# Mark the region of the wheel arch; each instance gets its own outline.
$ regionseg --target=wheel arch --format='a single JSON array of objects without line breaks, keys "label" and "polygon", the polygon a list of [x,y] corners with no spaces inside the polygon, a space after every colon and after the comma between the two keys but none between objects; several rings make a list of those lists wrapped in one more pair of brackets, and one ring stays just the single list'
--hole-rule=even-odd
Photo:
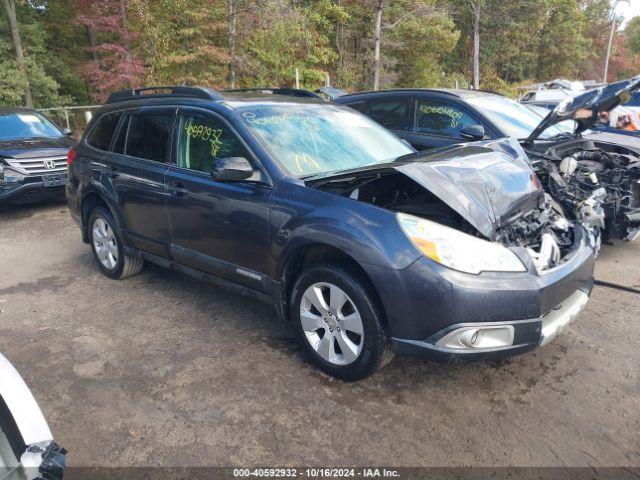
[{"label": "wheel arch", "polygon": [[289,253],[279,269],[279,277],[281,289],[281,298],[283,306],[281,314],[286,321],[290,321],[287,306],[295,281],[304,270],[314,265],[329,264],[343,267],[363,281],[366,289],[371,293],[376,304],[383,314],[383,322],[386,327],[386,315],[378,292],[370,276],[360,263],[345,251],[335,246],[318,242],[311,242],[299,246]]},{"label": "wheel arch", "polygon": [[82,235],[84,243],[88,243],[89,239],[88,230],[88,222],[91,212],[97,207],[102,207],[109,211],[120,229],[119,215],[117,215],[115,210],[100,192],[99,192],[93,190],[83,195],[80,204],[80,211],[82,230]]}]

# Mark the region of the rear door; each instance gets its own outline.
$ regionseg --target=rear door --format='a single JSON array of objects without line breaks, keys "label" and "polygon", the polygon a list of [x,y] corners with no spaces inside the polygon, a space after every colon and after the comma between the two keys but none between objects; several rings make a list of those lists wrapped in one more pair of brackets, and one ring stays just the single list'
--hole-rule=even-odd
[{"label": "rear door", "polygon": [[176,118],[177,107],[147,107],[126,112],[113,145],[113,153],[109,158],[107,175],[112,179],[122,217],[121,228],[127,244],[161,256],[167,256],[167,249],[169,238],[169,227],[165,207],[165,187],[164,178],[169,166],[173,126]]},{"label": "rear door", "polygon": [[[174,161],[166,176],[168,196],[167,208],[171,230],[171,256],[182,264],[261,290],[265,287],[265,277],[268,248],[269,205],[272,189],[268,183],[265,171],[230,124],[219,115],[206,110],[185,107],[180,109],[176,135],[177,147],[174,151]],[[225,182],[215,181],[210,174],[215,159],[227,157],[244,157],[252,163],[255,173],[251,179],[244,181]]]},{"label": "rear door", "polygon": [[442,147],[468,142],[460,133],[463,128],[475,125],[482,125],[488,133],[486,126],[467,108],[457,101],[424,97],[416,98],[413,129],[405,138],[418,150]]}]

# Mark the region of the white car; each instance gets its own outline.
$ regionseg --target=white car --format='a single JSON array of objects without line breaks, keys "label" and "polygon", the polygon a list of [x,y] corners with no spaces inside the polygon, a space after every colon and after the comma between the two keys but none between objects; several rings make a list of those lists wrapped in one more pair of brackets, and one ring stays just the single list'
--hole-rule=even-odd
[{"label": "white car", "polygon": [[47,423],[37,403],[23,379],[8,360],[0,353],[0,480],[32,480],[44,478],[48,480],[62,479],[66,463],[66,450],[55,443]]}]

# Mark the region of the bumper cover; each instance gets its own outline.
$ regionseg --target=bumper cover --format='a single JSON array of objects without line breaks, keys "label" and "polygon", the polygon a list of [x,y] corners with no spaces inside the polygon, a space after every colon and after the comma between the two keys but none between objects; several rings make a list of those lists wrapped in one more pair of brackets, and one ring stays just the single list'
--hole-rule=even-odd
[{"label": "bumper cover", "polygon": [[12,183],[4,185],[0,185],[0,203],[7,202],[18,199],[22,197],[40,196],[44,198],[62,193],[64,189],[64,183],[56,184],[46,184],[43,176],[31,176],[26,178],[21,182]]},{"label": "bumper cover", "polygon": [[[402,355],[418,356],[426,359],[444,363],[450,363],[495,360],[523,353],[548,344],[570,324],[577,317],[588,302],[589,294],[582,290],[578,290],[554,309],[541,318],[518,321],[503,322],[463,323],[452,325],[423,341],[392,338],[392,346],[395,352]],[[514,332],[512,344],[504,347],[477,349],[471,347],[449,348],[440,345],[441,340],[457,330],[481,331],[489,328],[510,328]]]},{"label": "bumper cover", "polygon": [[[403,355],[416,355],[436,361],[447,362],[461,360],[470,361],[495,359],[526,352],[547,343],[571,321],[585,305],[593,287],[594,251],[584,236],[577,240],[577,247],[561,266],[539,273],[531,262],[521,257],[528,269],[528,273],[516,274],[484,273],[477,276],[451,270],[425,258],[421,258],[405,269],[396,271],[369,269],[374,285],[384,285],[378,292],[386,315],[394,352]],[[456,349],[452,350],[435,343],[456,329],[474,325],[486,327],[495,326],[497,331],[500,326],[511,325],[505,328],[511,335],[508,346],[466,352]]]}]

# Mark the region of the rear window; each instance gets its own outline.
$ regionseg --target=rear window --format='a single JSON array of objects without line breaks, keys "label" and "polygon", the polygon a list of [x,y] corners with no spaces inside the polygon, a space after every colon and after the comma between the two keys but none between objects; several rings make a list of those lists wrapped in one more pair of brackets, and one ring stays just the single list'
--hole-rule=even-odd
[{"label": "rear window", "polygon": [[88,144],[97,149],[108,151],[110,146],[111,141],[121,115],[121,112],[105,114],[97,122],[96,126],[90,134],[87,140]]},{"label": "rear window", "polygon": [[174,120],[174,113],[149,113],[145,114],[132,115],[130,119],[125,151],[126,155],[161,162],[167,162],[167,153],[169,140]]},{"label": "rear window", "polygon": [[373,100],[366,102],[366,104],[358,110],[386,128],[397,130],[409,130],[408,117],[408,112],[410,107],[410,103],[408,99],[385,99],[383,100]]}]

